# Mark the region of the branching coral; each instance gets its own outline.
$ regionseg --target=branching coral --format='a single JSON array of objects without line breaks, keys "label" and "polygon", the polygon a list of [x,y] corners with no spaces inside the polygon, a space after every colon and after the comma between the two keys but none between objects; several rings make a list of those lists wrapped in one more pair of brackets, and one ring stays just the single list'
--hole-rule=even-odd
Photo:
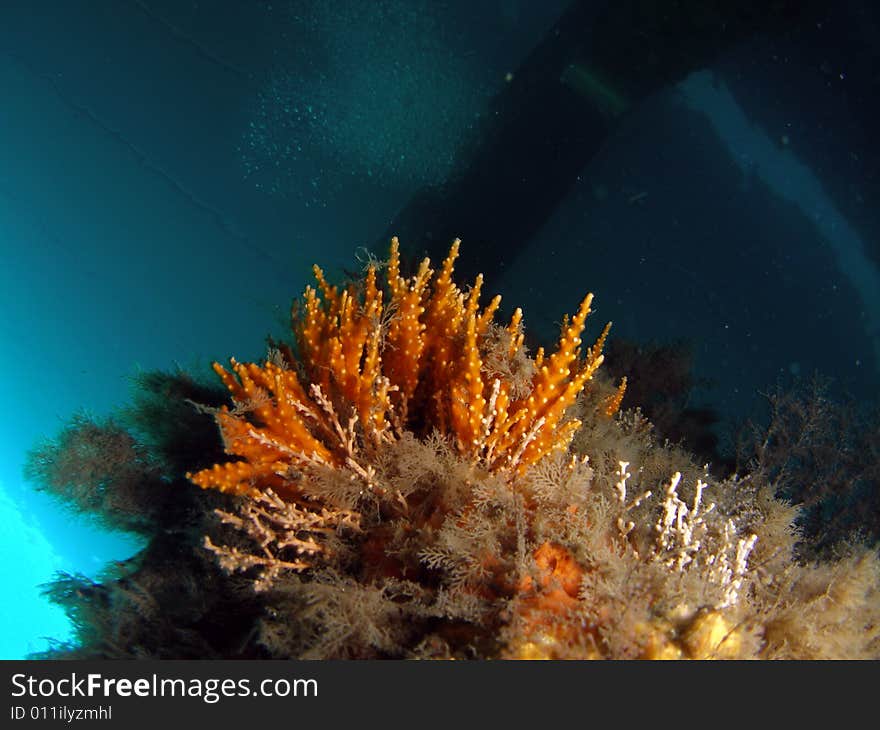
[{"label": "branching coral", "polygon": [[[614,387],[598,369],[607,326],[593,347],[580,346],[591,297],[564,324],[555,353],[526,354],[519,309],[505,327],[494,323],[498,300],[479,308],[480,278],[465,292],[451,282],[457,242],[435,276],[426,260],[411,278],[402,277],[396,241],[381,284],[378,265],[369,267],[363,280],[341,290],[328,284],[321,271],[294,312],[295,346],[275,346],[264,364],[232,362],[231,370],[214,365],[232,400],[183,376],[149,376],[124,426],[114,421],[98,424],[82,419],[32,453],[28,473],[52,493],[144,535],[148,544],[136,558],[118,565],[98,582],[62,576],[49,591],[74,619],[79,645],[59,647],[52,654],[71,657],[466,658],[816,659],[880,657],[880,561],[875,551],[850,539],[813,553],[799,544],[812,536],[797,529],[798,508],[778,499],[775,492],[806,494],[805,464],[824,480],[833,466],[869,485],[871,472],[837,460],[817,417],[802,419],[797,408],[760,442],[750,473],[719,480],[681,448],[662,442],[637,408],[617,413],[624,385]],[[221,459],[220,440],[231,461],[204,468]]]},{"label": "branching coral", "polygon": [[213,410],[230,461],[186,475],[195,485],[231,494],[234,506],[218,510],[226,545],[208,537],[204,543],[228,573],[248,575],[267,606],[257,635],[270,656],[596,658],[866,657],[880,655],[880,565],[875,554],[853,546],[834,567],[799,565],[795,560],[795,510],[774,498],[770,487],[749,476],[719,482],[677,447],[655,444],[650,425],[634,410],[617,416],[626,382],[615,388],[599,372],[608,325],[590,348],[580,341],[592,303],[589,295],[563,326],[556,352],[529,357],[523,345],[522,314],[518,309],[505,327],[494,322],[500,298],[480,308],[481,276],[465,291],[452,282],[457,240],[436,275],[426,258],[410,278],[403,277],[396,239],[383,278],[372,264],[363,279],[340,290],[315,266],[316,288],[309,287],[294,312],[295,346],[275,348],[265,362],[213,366],[232,396],[232,404]]},{"label": "branching coral", "polygon": [[[314,268],[319,290],[306,288],[301,308],[295,308],[296,357],[291,350],[264,364],[232,362],[232,373],[217,363],[213,367],[233,396],[235,409],[221,408],[216,415],[228,454],[241,458],[188,475],[198,485],[265,501],[267,490],[276,490],[284,499],[299,503],[301,513],[321,514],[320,526],[332,526],[341,513],[313,503],[308,476],[337,469],[363,489],[384,498],[387,488],[375,476],[379,450],[411,430],[424,434],[435,431],[450,438],[461,456],[491,471],[516,476],[551,452],[566,448],[580,423],[564,415],[602,362],[601,351],[610,323],[581,359],[581,337],[593,296],[587,296],[570,322],[566,319],[556,352],[548,356],[540,349],[533,362],[525,357],[519,308],[505,329],[492,321],[501,300],[497,295],[484,310],[479,307],[482,277],[465,293],[451,279],[460,244],[456,239],[435,280],[427,258],[409,280],[401,276],[398,240],[393,238],[384,291],[378,287],[376,265],[370,265],[363,281],[342,290],[327,283],[319,266]],[[610,417],[619,407],[626,381],[604,401],[603,410]],[[528,361],[527,375],[516,376],[516,362]],[[288,561],[288,567],[308,564]]]},{"label": "branching coral", "polygon": [[[244,458],[191,475],[196,484],[242,494],[289,482],[289,469],[328,466],[350,469],[369,489],[376,486],[365,458],[407,429],[426,433],[435,429],[452,437],[459,452],[495,471],[521,472],[552,451],[567,447],[580,422],[563,416],[602,362],[601,350],[610,324],[581,360],[581,337],[593,295],[586,296],[572,320],[566,323],[556,352],[547,357],[539,349],[525,384],[485,366],[492,357],[512,362],[524,356],[520,309],[503,330],[492,322],[501,296],[480,311],[481,275],[467,293],[459,289],[451,278],[460,243],[455,241],[435,281],[429,259],[423,260],[416,274],[408,280],[401,277],[398,241],[393,238],[386,279],[389,301],[384,305],[375,265],[370,265],[363,283],[341,290],[327,283],[319,266],[314,268],[320,291],[307,287],[301,312],[294,315],[298,359],[293,363],[242,364],[232,360],[233,375],[219,364],[213,366],[233,395],[238,411],[223,410],[217,415],[228,453]],[[623,385],[604,407],[613,416],[622,397]]]}]

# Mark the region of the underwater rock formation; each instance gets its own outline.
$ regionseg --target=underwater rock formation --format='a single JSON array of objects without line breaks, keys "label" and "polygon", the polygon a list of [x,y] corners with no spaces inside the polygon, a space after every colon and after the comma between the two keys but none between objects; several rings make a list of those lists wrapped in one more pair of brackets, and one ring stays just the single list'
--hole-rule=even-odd
[{"label": "underwater rock formation", "polygon": [[[74,493],[83,508],[125,511],[118,524],[141,502],[107,494],[139,484],[155,498],[137,527],[150,538],[144,551],[97,582],[67,575],[49,591],[75,618],[79,642],[52,655],[81,657],[462,658],[864,658],[880,656],[880,561],[875,550],[850,539],[818,563],[798,550],[797,508],[779,499],[764,470],[719,480],[680,447],[660,442],[638,408],[619,412],[627,381],[612,385],[600,371],[608,324],[591,347],[582,344],[591,296],[564,322],[555,352],[526,353],[520,309],[506,326],[494,323],[499,297],[480,308],[481,278],[464,291],[452,280],[458,240],[436,274],[426,258],[412,277],[403,277],[396,239],[387,264],[371,264],[362,278],[341,288],[328,284],[321,270],[293,311],[293,343],[273,343],[265,362],[213,366],[230,397],[183,374],[146,376],[140,397],[121,421],[133,436],[123,439],[120,424],[73,424],[74,431],[34,452],[29,474],[58,493]],[[87,454],[89,469],[77,468],[79,454]]]}]

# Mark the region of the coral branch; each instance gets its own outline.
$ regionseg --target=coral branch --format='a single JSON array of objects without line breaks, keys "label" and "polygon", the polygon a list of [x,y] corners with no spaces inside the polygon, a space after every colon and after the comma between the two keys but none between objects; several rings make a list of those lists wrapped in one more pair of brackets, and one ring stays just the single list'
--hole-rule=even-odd
[{"label": "coral branch", "polygon": [[[497,361],[524,358],[520,309],[499,338],[493,320],[501,299],[496,296],[482,312],[479,305],[483,277],[479,276],[466,294],[451,280],[460,242],[455,240],[436,280],[427,258],[409,280],[400,275],[399,243],[394,238],[385,283],[389,301],[386,307],[374,264],[369,267],[363,283],[342,290],[328,284],[320,268],[314,268],[318,288],[307,287],[294,321],[300,367],[310,382],[303,385],[292,363],[241,364],[232,359],[230,372],[217,363],[214,368],[232,395],[236,411],[224,408],[217,416],[228,454],[242,459],[188,475],[198,485],[251,496],[268,487],[291,490],[285,475],[320,464],[350,470],[372,490],[372,475],[363,458],[406,428],[426,434],[435,429],[450,436],[460,453],[494,471],[520,474],[549,453],[567,447],[579,423],[564,416],[602,361],[601,349],[609,327],[581,359],[581,337],[593,297],[587,295],[573,318],[566,322],[555,353],[540,361],[525,389]],[[622,387],[604,411],[614,413],[622,397]],[[491,373],[486,366],[487,359],[494,363]]]}]

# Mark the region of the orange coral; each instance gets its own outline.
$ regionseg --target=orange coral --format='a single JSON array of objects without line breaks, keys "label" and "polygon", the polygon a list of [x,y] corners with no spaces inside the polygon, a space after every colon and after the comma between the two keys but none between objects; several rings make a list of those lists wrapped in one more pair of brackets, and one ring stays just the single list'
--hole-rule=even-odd
[{"label": "orange coral", "polygon": [[519,582],[517,613],[520,620],[518,639],[510,648],[511,656],[523,659],[558,658],[557,654],[562,648],[587,639],[588,635],[579,624],[568,621],[568,615],[578,607],[578,596],[584,572],[567,548],[555,543],[544,542],[533,553],[534,575],[525,574]]},{"label": "orange coral", "polygon": [[[425,433],[434,429],[451,437],[459,452],[493,471],[520,474],[551,451],[566,448],[580,423],[564,415],[604,359],[601,350],[610,325],[581,358],[581,338],[593,295],[587,295],[570,321],[566,318],[556,351],[548,357],[539,349],[529,383],[525,389],[503,374],[484,366],[488,357],[523,358],[522,310],[517,309],[506,328],[493,323],[501,299],[497,295],[484,310],[479,307],[482,275],[467,292],[458,288],[451,277],[460,242],[455,240],[435,279],[427,257],[408,280],[401,275],[398,240],[393,238],[384,291],[378,284],[376,266],[370,265],[363,281],[341,290],[327,283],[320,268],[314,267],[318,288],[307,287],[301,307],[293,312],[298,362],[231,363],[232,373],[216,362],[214,368],[232,394],[235,410],[224,407],[216,416],[227,452],[241,460],[218,465],[187,476],[198,485],[244,495],[289,485],[294,473],[318,466],[347,469],[370,489],[376,487],[370,455],[407,429]],[[602,409],[612,414],[619,405],[623,389]]]},{"label": "orange coral", "polygon": [[[583,576],[583,571],[567,549],[555,543],[545,542],[535,550],[533,557],[538,571],[538,589],[545,591],[558,592],[559,602],[564,605],[569,602],[562,595],[570,599],[576,599]],[[531,576],[526,575],[521,582],[519,590],[525,593],[536,589]]]}]

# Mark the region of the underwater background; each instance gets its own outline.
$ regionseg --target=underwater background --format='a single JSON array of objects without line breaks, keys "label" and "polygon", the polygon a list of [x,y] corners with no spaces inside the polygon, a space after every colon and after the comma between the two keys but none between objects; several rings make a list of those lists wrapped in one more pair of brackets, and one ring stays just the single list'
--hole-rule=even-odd
[{"label": "underwater background", "polygon": [[[554,37],[559,19],[574,6],[599,19],[609,3],[550,0],[435,2],[430,0],[193,2],[182,0],[4,1],[0,10],[0,365],[6,416],[0,426],[0,658],[20,658],[68,636],[67,618],[39,592],[58,570],[95,577],[110,561],[126,559],[139,548],[135,538],[103,531],[34,488],[21,474],[28,450],[81,410],[100,418],[129,399],[134,374],[158,369],[204,370],[213,359],[261,357],[267,335],[284,333],[291,300],[310,282],[313,262],[336,276],[360,269],[368,251],[384,257],[380,242],[411,198],[457,177],[502,108],[495,101],[527,76],[531,51]],[[523,306],[526,322],[546,341],[587,290],[596,293],[596,321],[614,321],[611,339],[675,344],[692,352],[694,382],[687,406],[713,410],[722,454],[725,425],[763,416],[761,392],[816,372],[832,379],[832,392],[869,404],[876,396],[880,362],[880,217],[876,212],[880,150],[876,144],[880,11],[871,2],[817,3],[780,32],[753,32],[662,88],[620,107],[609,79],[573,84],[612,120],[591,159],[565,187],[545,221],[485,275],[507,304]],[[534,149],[524,145],[505,153],[528,174]],[[447,221],[461,238],[463,255],[482,243]],[[552,143],[565,156],[565,138]]]}]

